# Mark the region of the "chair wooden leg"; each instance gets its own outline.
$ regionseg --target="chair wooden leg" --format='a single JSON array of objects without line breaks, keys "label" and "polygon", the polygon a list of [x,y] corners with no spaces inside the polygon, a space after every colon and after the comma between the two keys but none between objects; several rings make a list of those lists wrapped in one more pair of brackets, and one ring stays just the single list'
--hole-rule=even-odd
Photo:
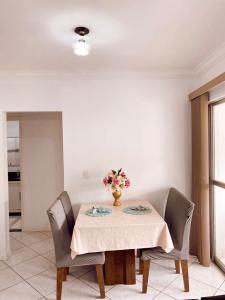
[{"label": "chair wooden leg", "polygon": [[63,268],[63,281],[66,281],[67,279],[67,267]]},{"label": "chair wooden leg", "polygon": [[101,264],[97,265],[96,266],[96,271],[98,283],[99,284],[100,296],[101,299],[105,298],[105,287],[104,280],[103,269],[103,265],[99,265]]},{"label": "chair wooden leg", "polygon": [[142,261],[143,267],[143,276],[142,289],[142,293],[147,293],[148,281],[149,274],[150,264],[150,260],[144,260]]},{"label": "chair wooden leg", "polygon": [[142,254],[142,250],[141,249],[137,249],[137,258],[139,258],[139,274],[142,275],[143,275],[143,264],[141,258]]},{"label": "chair wooden leg", "polygon": [[184,288],[185,292],[189,292],[189,281],[188,266],[188,260],[181,260],[181,265],[183,276]]},{"label": "chair wooden leg", "polygon": [[69,267],[67,267],[66,269],[66,273],[68,276],[69,272]]},{"label": "chair wooden leg", "polygon": [[57,296],[57,300],[61,300],[62,289],[62,285],[64,274],[64,268],[57,268],[57,289],[56,294]]},{"label": "chair wooden leg", "polygon": [[143,275],[143,261],[140,256],[139,261],[139,274],[142,275]]},{"label": "chair wooden leg", "polygon": [[180,274],[180,261],[179,260],[175,260],[175,264],[176,274]]},{"label": "chair wooden leg", "polygon": [[139,249],[137,249],[136,255],[139,259],[141,256],[141,250]]}]

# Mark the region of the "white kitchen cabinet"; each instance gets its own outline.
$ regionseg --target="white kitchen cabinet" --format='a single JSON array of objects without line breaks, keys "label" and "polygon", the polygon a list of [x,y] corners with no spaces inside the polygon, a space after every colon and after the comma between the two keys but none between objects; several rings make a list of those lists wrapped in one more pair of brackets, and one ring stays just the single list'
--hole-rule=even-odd
[{"label": "white kitchen cabinet", "polygon": [[9,212],[20,212],[21,210],[21,187],[20,182],[15,181],[13,182],[9,182],[8,186],[9,194]]}]

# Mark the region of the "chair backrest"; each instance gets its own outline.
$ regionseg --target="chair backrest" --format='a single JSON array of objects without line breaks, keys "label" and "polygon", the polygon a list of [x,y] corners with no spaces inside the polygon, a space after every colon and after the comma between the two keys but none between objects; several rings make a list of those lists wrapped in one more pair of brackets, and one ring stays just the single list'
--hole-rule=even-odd
[{"label": "chair backrest", "polygon": [[174,188],[171,188],[169,192],[166,208],[165,216],[165,220],[167,224],[174,244],[174,248],[181,251],[182,253],[189,254],[189,242],[191,222],[194,208],[194,203],[190,201],[182,194]]},{"label": "chair backrest", "polygon": [[63,261],[65,257],[69,252],[70,251],[71,237],[65,212],[62,204],[60,200],[58,198],[51,206],[47,211],[51,227],[55,249],[56,263],[56,265],[58,265]]},{"label": "chair backrest", "polygon": [[73,229],[75,224],[75,220],[71,203],[68,193],[65,191],[63,191],[58,197],[57,199],[61,201],[63,207],[66,215],[66,217],[68,224],[70,234],[72,237]]}]

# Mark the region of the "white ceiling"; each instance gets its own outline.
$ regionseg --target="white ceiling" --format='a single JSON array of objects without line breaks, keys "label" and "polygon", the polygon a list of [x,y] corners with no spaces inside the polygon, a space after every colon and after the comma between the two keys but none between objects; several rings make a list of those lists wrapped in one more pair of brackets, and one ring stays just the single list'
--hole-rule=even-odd
[{"label": "white ceiling", "polygon": [[[49,71],[54,72],[59,71],[67,72],[81,71],[85,72],[96,71],[173,72],[191,72],[216,50],[220,51],[225,41],[225,0],[79,0],[1,0],[0,9],[0,71],[33,72]],[[91,54],[87,57],[78,57],[73,54],[72,43],[74,35],[73,28],[79,25],[84,25],[91,29],[90,37],[92,48]]]}]

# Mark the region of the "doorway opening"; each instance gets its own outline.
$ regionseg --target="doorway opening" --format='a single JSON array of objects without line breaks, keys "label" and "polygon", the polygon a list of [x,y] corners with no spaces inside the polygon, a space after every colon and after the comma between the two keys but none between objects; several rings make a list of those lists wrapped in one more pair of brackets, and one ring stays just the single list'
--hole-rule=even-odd
[{"label": "doorway opening", "polygon": [[213,257],[215,261],[220,268],[225,272],[225,246],[224,242],[225,224],[225,220],[224,216],[225,212],[225,121],[225,99],[215,102],[210,105],[211,127],[211,157],[210,184],[211,188],[212,210],[212,239]]},{"label": "doorway opening", "polygon": [[9,231],[21,231],[22,227],[21,226],[21,193],[20,170],[20,139],[19,120],[11,118],[10,119],[10,115],[7,120],[7,149],[8,157],[7,155],[8,165],[8,180],[9,202]]},{"label": "doorway opening", "polygon": [[9,231],[49,231],[50,229],[46,211],[56,198],[60,194],[64,188],[63,157],[63,145],[62,116],[62,112],[7,112],[7,130],[8,164],[8,180],[9,202]]}]

